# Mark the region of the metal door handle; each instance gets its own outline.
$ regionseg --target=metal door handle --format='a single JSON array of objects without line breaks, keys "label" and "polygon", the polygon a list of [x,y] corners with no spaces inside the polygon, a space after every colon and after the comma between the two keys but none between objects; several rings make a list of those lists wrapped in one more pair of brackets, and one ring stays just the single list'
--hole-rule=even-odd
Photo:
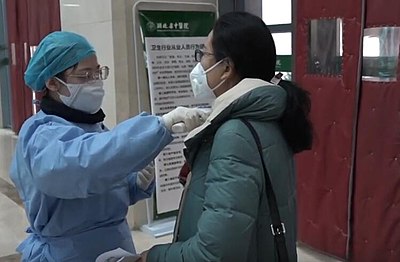
[{"label": "metal door handle", "polygon": [[11,61],[13,66],[17,65],[16,64],[16,56],[15,43],[11,43]]},{"label": "metal door handle", "polygon": [[34,46],[30,46],[30,57],[31,59],[33,55],[37,48],[37,47],[35,44]]},{"label": "metal door handle", "polygon": [[24,42],[24,57],[25,67],[28,63],[28,46],[27,42]]}]

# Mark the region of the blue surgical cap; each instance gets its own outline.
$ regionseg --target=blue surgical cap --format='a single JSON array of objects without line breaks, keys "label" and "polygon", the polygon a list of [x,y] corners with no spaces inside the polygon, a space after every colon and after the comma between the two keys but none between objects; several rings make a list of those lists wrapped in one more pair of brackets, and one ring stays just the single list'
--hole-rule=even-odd
[{"label": "blue surgical cap", "polygon": [[95,53],[94,49],[90,43],[82,36],[75,33],[63,31],[58,31],[49,34],[42,40],[29,63],[24,76],[26,85],[35,91],[40,91],[44,90],[46,81],[58,74],[75,65],[84,59]]}]

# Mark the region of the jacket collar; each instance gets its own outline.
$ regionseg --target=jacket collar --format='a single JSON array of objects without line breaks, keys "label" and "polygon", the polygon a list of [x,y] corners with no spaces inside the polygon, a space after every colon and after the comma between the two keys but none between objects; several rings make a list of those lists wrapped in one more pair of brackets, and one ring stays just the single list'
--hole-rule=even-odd
[{"label": "jacket collar", "polygon": [[193,138],[207,129],[216,118],[221,115],[223,111],[230,107],[234,102],[242,96],[251,91],[261,86],[274,85],[270,83],[259,79],[246,78],[241,81],[236,85],[218,97],[217,98],[212,108],[212,112],[211,113],[204,123],[204,124],[193,130],[189,133],[185,139],[185,143]]}]

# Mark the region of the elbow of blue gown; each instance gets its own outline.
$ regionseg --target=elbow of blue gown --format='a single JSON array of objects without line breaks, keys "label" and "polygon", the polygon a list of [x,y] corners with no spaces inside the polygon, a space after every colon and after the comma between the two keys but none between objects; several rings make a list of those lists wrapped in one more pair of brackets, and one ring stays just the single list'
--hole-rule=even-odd
[{"label": "elbow of blue gown", "polygon": [[[158,117],[143,113],[138,116],[124,121],[111,130],[103,133],[85,133],[79,128],[75,126],[46,126],[37,133],[30,154],[30,161],[31,172],[38,189],[51,196],[67,199],[84,198],[94,194],[98,194],[108,191],[132,173],[140,170],[147,166],[173,138],[171,134],[160,121]],[[53,136],[57,137],[48,139]]]}]

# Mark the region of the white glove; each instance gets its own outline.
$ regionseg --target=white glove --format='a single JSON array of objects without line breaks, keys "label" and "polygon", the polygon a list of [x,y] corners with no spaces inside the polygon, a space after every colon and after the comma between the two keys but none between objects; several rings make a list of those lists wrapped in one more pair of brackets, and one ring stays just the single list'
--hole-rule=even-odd
[{"label": "white glove", "polygon": [[[177,107],[177,108],[162,116],[163,121],[167,129],[173,132],[188,132],[199,126],[204,123],[207,118],[211,112],[210,110],[195,108]],[[175,130],[172,128],[174,125],[179,123],[181,127]]]},{"label": "white glove", "polygon": [[147,166],[142,170],[137,173],[136,182],[137,186],[141,188],[143,190],[147,190],[150,185],[154,179],[155,170],[153,164],[150,164]]}]

